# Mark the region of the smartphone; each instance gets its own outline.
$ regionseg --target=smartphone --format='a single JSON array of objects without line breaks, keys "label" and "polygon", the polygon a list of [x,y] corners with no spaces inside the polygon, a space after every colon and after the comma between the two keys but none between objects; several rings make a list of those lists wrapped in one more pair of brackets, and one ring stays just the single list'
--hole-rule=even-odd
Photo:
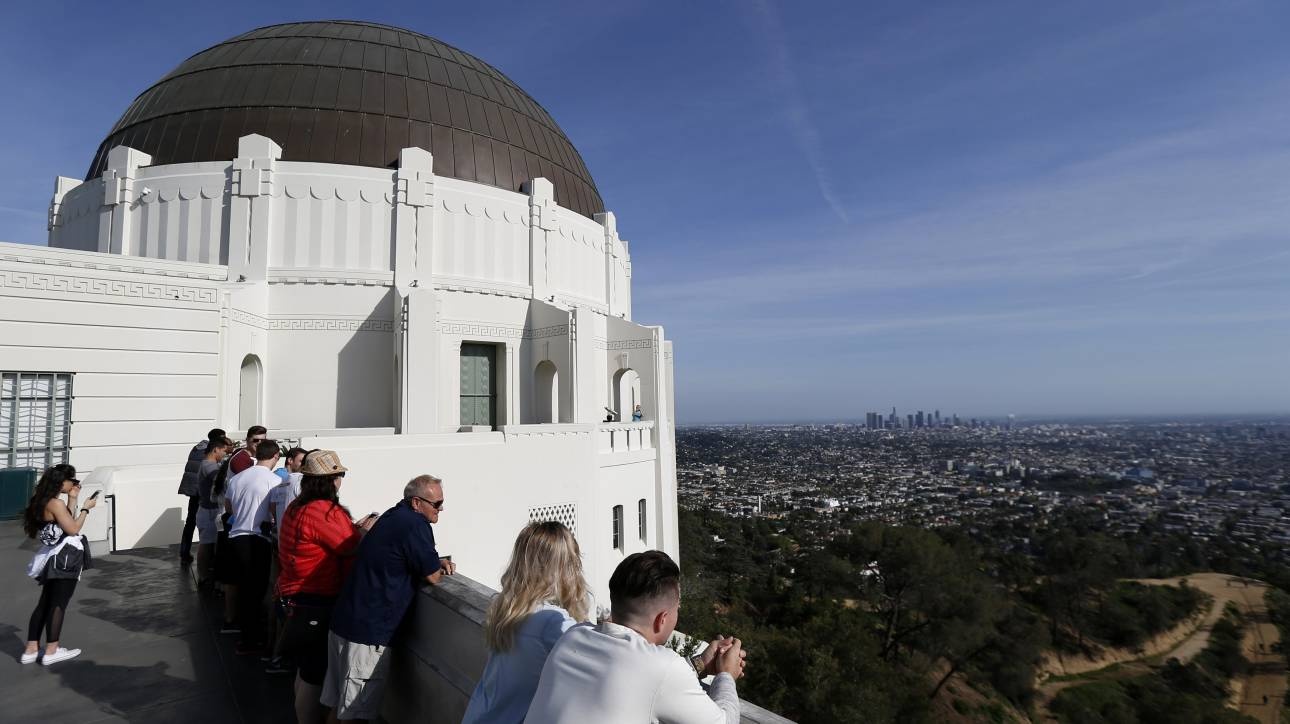
[{"label": "smartphone", "polygon": [[90,500],[94,500],[97,499],[102,491],[101,490],[97,490],[90,496]]}]

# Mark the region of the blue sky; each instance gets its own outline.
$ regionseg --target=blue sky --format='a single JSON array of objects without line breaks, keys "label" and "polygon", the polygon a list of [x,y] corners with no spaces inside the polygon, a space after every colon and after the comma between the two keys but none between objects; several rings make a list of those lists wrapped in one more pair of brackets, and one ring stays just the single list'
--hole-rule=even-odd
[{"label": "blue sky", "polygon": [[101,138],[134,96],[190,54],[254,26],[293,20],[345,17],[387,22],[437,36],[495,64],[546,106],[582,153],[633,252],[636,320],[663,324],[676,345],[678,411],[682,422],[861,418],[866,410],[936,408],[969,416],[1290,412],[1290,43],[1284,42],[1290,6],[1281,2],[969,3],[715,1],[711,2],[437,3],[228,3],[195,7],[164,3],[40,3],[8,8],[0,36],[6,112],[0,114],[0,240],[43,243],[46,208],[55,175],[82,176]]}]

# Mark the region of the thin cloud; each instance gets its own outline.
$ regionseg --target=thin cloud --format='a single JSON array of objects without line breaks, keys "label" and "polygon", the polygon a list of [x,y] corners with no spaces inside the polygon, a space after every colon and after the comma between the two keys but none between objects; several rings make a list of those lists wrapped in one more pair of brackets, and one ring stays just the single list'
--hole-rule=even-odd
[{"label": "thin cloud", "polygon": [[791,133],[813,175],[822,197],[839,219],[849,224],[850,216],[835,192],[832,182],[823,162],[823,145],[818,129],[802,96],[800,82],[793,68],[787,40],[777,12],[769,0],[756,0],[750,4],[754,9],[753,15],[766,43],[771,65],[771,77],[785,102],[785,116]]}]

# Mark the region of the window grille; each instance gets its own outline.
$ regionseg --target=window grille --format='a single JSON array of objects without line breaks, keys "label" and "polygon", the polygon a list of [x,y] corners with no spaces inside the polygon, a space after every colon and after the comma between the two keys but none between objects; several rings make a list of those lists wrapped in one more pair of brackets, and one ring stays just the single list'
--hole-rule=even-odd
[{"label": "window grille", "polygon": [[574,503],[564,503],[554,505],[530,508],[528,512],[530,522],[556,521],[565,525],[576,538],[577,534],[577,509]]},{"label": "window grille", "polygon": [[624,547],[623,510],[623,506],[619,505],[613,507],[613,547],[621,551]]},{"label": "window grille", "polygon": [[33,467],[42,469],[55,464],[67,462],[70,448],[70,418],[72,374],[63,373],[3,372],[0,376],[0,467]]}]

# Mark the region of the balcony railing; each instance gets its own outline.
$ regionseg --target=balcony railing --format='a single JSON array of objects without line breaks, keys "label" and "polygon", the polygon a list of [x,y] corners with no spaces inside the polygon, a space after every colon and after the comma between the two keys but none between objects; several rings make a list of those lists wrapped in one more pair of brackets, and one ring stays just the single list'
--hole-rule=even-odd
[{"label": "balcony railing", "polygon": [[[407,623],[392,648],[393,658],[381,717],[391,724],[407,722],[433,724],[461,722],[470,696],[487,660],[482,630],[489,601],[496,592],[459,574],[442,580],[441,585],[424,587],[416,598]],[[794,724],[789,720],[741,700],[741,724]]]},{"label": "balcony railing", "polygon": [[655,445],[653,435],[655,424],[652,420],[636,422],[603,423],[599,424],[599,449],[601,453],[615,453],[654,449]]}]

